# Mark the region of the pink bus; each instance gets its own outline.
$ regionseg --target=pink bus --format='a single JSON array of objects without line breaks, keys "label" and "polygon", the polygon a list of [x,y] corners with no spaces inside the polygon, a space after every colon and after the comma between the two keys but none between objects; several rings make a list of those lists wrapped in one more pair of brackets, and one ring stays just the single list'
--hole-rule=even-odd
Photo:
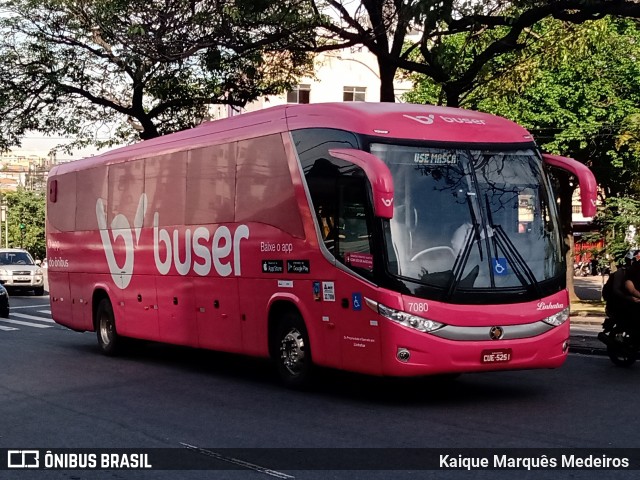
[{"label": "pink bus", "polygon": [[569,305],[565,282],[566,265],[557,212],[548,174],[549,166],[570,171],[579,179],[585,217],[594,215],[595,180],[588,169],[574,160],[541,154],[530,134],[515,123],[495,116],[460,109],[404,104],[343,103],[281,106],[218,121],[53,168],[48,179],[47,252],[52,315],[55,321],[76,331],[95,331],[102,352],[115,355],[125,337],[273,358],[284,381],[293,385],[306,381],[314,365],[380,376],[414,376],[480,371],[559,367],[566,359],[569,340]]}]

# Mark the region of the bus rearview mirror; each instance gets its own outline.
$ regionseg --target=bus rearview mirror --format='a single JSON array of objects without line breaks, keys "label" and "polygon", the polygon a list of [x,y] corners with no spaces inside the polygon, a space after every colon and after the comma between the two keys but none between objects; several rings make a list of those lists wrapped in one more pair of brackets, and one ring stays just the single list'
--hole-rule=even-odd
[{"label": "bus rearview mirror", "polygon": [[330,149],[329,152],[332,157],[338,158],[358,166],[363,170],[372,187],[374,215],[379,218],[390,219],[393,217],[394,192],[392,175],[388,167],[381,159],[374,155],[357,149]]},{"label": "bus rearview mirror", "polygon": [[596,215],[597,183],[595,177],[588,167],[581,163],[573,159],[556,155],[544,154],[542,156],[545,164],[570,172],[578,179],[580,190],[582,216],[586,217],[592,217]]}]

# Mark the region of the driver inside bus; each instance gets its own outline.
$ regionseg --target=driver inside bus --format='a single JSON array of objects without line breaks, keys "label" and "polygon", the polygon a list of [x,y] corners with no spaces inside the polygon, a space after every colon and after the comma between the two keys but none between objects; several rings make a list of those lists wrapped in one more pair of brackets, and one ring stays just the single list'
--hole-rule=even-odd
[{"label": "driver inside bus", "polygon": [[473,226],[469,223],[464,223],[456,229],[453,235],[451,240],[451,244],[454,254],[454,256],[458,256],[462,250],[466,242],[467,237],[471,232]]},{"label": "driver inside bus", "polygon": [[[454,254],[457,257],[460,253],[468,240],[468,235],[475,235],[473,231],[473,225],[468,222],[464,222],[461,226],[457,228],[452,237],[451,244]],[[486,237],[484,229],[480,229],[480,239],[484,240]],[[471,245],[477,241],[477,238],[473,238]],[[491,237],[493,233],[489,232],[489,237]]]}]

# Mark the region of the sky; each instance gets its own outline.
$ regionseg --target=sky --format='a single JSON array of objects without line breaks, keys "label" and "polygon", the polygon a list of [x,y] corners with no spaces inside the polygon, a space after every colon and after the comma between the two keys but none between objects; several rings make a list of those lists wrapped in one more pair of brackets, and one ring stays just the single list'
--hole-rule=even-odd
[{"label": "sky", "polygon": [[[15,147],[10,150],[15,154],[28,156],[33,155],[40,157],[48,157],[50,150],[54,147],[61,144],[67,143],[71,140],[61,137],[50,137],[40,136],[37,133],[23,137],[21,147]],[[58,152],[57,157],[58,161],[75,160],[101,153],[93,147],[88,147],[80,150],[75,150],[71,155],[64,152]]]}]

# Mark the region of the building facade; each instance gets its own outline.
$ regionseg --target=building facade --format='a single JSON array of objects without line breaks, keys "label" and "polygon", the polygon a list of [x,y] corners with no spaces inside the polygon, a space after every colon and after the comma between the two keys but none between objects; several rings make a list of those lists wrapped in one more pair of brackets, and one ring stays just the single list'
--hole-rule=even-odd
[{"label": "building facade", "polygon": [[48,172],[54,161],[52,157],[44,157],[28,154],[22,154],[18,148],[17,150],[7,152],[0,154],[0,193],[15,191],[19,188],[24,188],[28,190],[41,191],[46,189],[46,184]]},{"label": "building facade", "polygon": [[[221,106],[213,109],[212,119],[217,119],[270,107],[286,104],[304,103],[344,102],[355,101],[380,102],[380,81],[377,58],[364,47],[354,47],[345,49],[320,53],[314,58],[314,76],[300,79],[298,85],[290,91],[282,94],[260,98],[241,109]],[[410,81],[398,79],[395,83],[396,102],[401,102],[404,94],[413,87]]]}]

